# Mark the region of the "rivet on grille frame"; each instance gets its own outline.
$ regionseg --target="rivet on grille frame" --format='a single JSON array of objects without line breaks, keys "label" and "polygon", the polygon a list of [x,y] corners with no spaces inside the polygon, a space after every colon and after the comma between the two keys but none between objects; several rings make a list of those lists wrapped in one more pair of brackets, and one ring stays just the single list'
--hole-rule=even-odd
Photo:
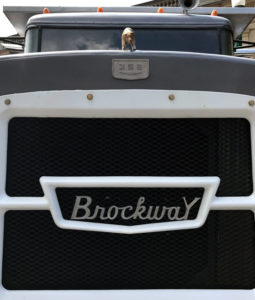
[{"label": "rivet on grille frame", "polygon": [[175,95],[174,94],[170,94],[169,96],[169,100],[173,101],[175,99]]},{"label": "rivet on grille frame", "polygon": [[88,93],[87,98],[89,101],[93,100],[93,94],[89,94]]},{"label": "rivet on grille frame", "polygon": [[255,101],[253,100],[251,100],[248,102],[250,106],[254,106],[255,105]]},{"label": "rivet on grille frame", "polygon": [[10,105],[11,104],[11,100],[9,99],[5,99],[4,103],[6,104],[4,105]]}]

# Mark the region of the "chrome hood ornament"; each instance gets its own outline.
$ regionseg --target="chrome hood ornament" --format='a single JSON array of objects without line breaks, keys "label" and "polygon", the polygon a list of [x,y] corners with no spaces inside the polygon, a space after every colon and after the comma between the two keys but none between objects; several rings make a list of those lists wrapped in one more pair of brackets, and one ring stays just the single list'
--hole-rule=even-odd
[{"label": "chrome hood ornament", "polygon": [[122,50],[126,50],[125,49],[129,44],[132,52],[136,50],[135,39],[135,33],[133,29],[128,27],[124,29],[122,33]]}]

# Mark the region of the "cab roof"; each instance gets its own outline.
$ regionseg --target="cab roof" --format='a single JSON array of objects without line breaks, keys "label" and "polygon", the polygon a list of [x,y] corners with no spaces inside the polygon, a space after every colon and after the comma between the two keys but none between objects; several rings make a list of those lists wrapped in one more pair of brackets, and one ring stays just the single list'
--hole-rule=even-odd
[{"label": "cab roof", "polygon": [[152,26],[173,27],[190,27],[194,28],[205,27],[224,27],[230,30],[232,30],[231,22],[227,19],[222,17],[217,17],[205,15],[190,15],[166,13],[162,14],[154,13],[63,13],[51,13],[49,14],[44,14],[36,15],[30,18],[27,24],[27,28],[34,26],[70,26],[75,27],[84,26],[100,26],[104,25],[112,27],[120,25],[124,27],[127,25],[134,26],[144,26],[148,27]]},{"label": "cab roof", "polygon": [[[230,20],[233,27],[234,38],[237,38],[247,27],[254,18],[255,16],[255,8],[249,7],[234,7],[236,8],[228,7],[197,7],[196,9],[192,10],[192,14],[201,15],[211,15],[212,10],[216,9],[218,11],[218,15]],[[6,16],[10,21],[15,28],[19,35],[23,36],[26,28],[27,22],[31,17],[36,15],[41,14],[45,6],[3,6],[3,10]],[[157,13],[157,7],[130,6],[132,7],[103,7],[104,13],[126,13],[124,14],[133,13],[137,14],[140,13],[152,14],[156,15],[155,18],[159,17]],[[71,13],[91,13],[97,11],[97,7],[75,6],[47,6],[47,7],[51,13],[64,13],[62,14]],[[161,14],[162,20],[165,16],[165,14],[179,14],[183,13],[183,9],[180,7],[164,7],[164,14]],[[32,19],[31,22],[35,22]]]}]

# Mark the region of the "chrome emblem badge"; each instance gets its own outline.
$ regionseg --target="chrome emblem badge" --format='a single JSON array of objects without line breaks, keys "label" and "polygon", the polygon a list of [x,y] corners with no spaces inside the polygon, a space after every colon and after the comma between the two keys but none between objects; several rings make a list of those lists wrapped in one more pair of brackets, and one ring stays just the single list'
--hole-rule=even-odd
[{"label": "chrome emblem badge", "polygon": [[[74,205],[71,217],[72,220],[93,220],[97,219],[102,220],[114,220],[120,218],[124,220],[135,220],[139,219],[144,220],[153,220],[158,221],[162,220],[166,216],[169,221],[176,221],[187,220],[191,209],[201,198],[199,197],[194,197],[193,202],[192,200],[189,204],[185,197],[182,197],[182,201],[182,206],[174,206],[167,207],[165,206],[148,206],[150,207],[144,205],[146,201],[145,197],[139,197],[139,198],[134,208],[130,205],[120,207],[115,205],[113,205],[107,208],[97,205],[91,209],[93,200],[92,197],[83,195],[85,196],[76,196]],[[182,207],[184,211],[185,212],[181,213]]]},{"label": "chrome emblem badge", "polygon": [[[63,229],[93,231],[127,234],[133,234],[177,230],[183,230],[201,227],[204,223],[210,210],[211,203],[214,198],[220,182],[219,177],[41,177],[40,180],[44,193],[46,199],[54,221],[57,226]],[[163,194],[157,190],[163,188]]]},{"label": "chrome emblem badge", "polygon": [[149,59],[113,59],[112,62],[112,76],[117,79],[130,80],[138,80],[145,79],[149,77]]}]

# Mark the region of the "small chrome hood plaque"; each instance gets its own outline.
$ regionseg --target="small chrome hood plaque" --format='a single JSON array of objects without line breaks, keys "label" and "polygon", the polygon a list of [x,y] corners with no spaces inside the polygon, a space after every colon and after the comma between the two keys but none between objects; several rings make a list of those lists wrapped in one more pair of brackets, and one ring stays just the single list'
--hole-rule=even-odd
[{"label": "small chrome hood plaque", "polygon": [[130,80],[136,80],[145,79],[149,77],[149,59],[113,59],[112,62],[112,76],[117,79]]}]

